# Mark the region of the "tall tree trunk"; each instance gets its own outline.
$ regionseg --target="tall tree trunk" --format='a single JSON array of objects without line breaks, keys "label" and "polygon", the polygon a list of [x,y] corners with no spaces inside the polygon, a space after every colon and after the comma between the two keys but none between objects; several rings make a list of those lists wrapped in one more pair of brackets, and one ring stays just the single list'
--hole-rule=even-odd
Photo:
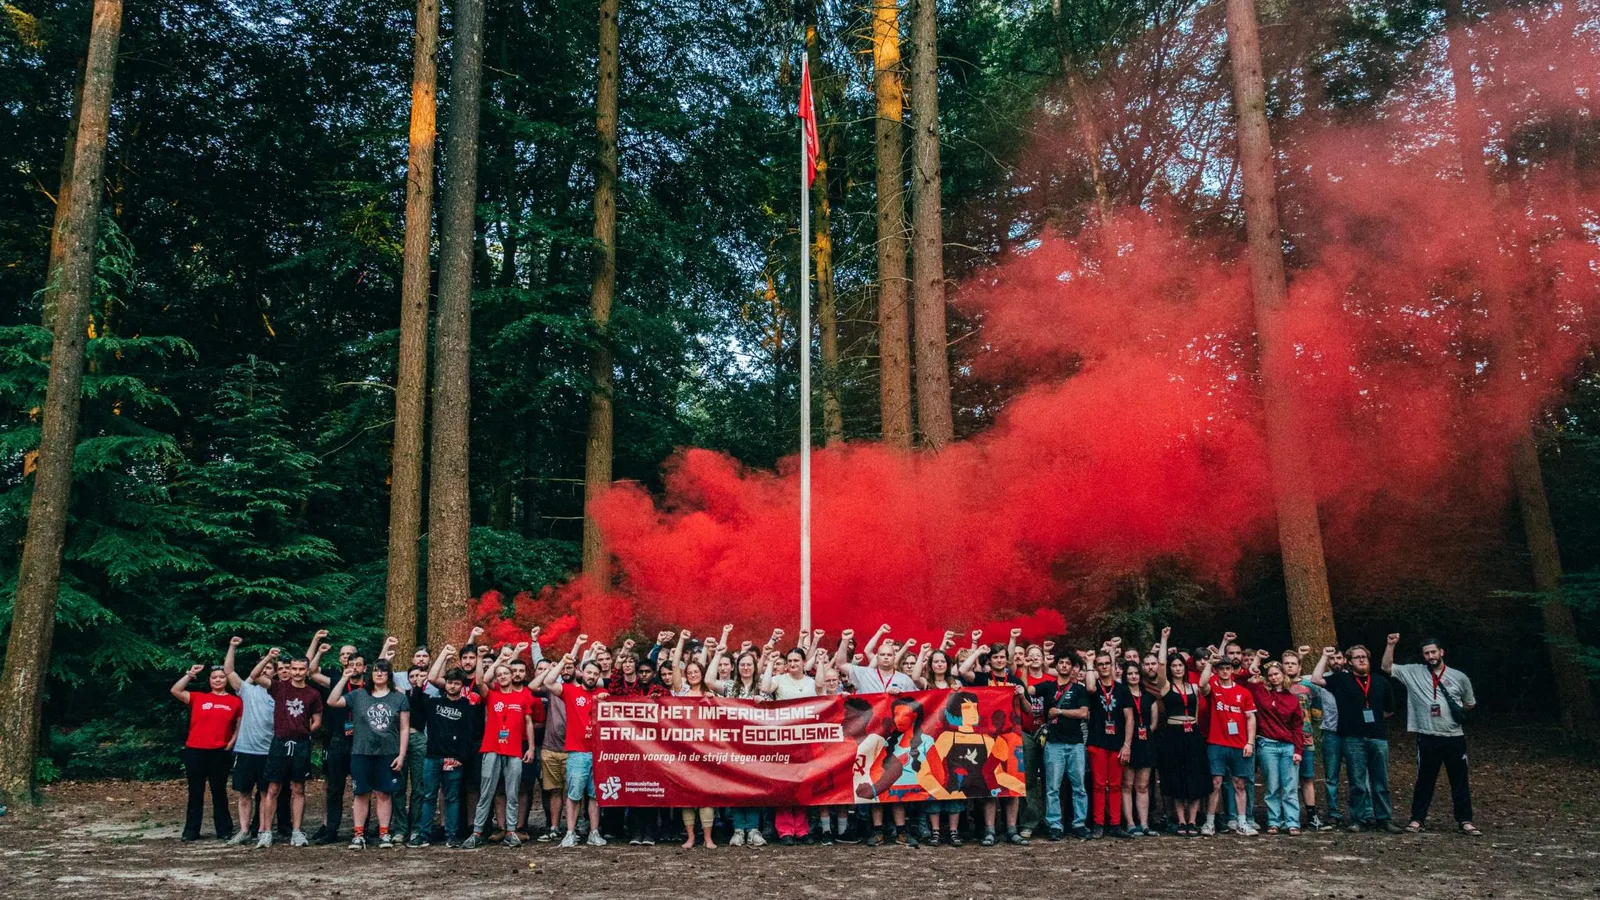
[{"label": "tall tree trunk", "polygon": [[596,119],[597,127],[595,208],[593,236],[597,247],[591,294],[591,314],[597,343],[591,363],[592,386],[585,460],[585,506],[582,541],[582,564],[584,573],[597,588],[609,589],[611,581],[611,565],[600,530],[592,515],[592,505],[611,484],[613,467],[613,360],[609,330],[615,288],[616,264],[616,211],[619,66],[618,0],[599,0],[599,56]]},{"label": "tall tree trunk", "polygon": [[69,112],[68,126],[59,176],[45,286],[42,301],[42,326],[53,331],[55,320],[56,296],[59,291],[58,279],[64,248],[62,244],[63,231],[62,222],[70,206],[77,132],[84,85],[86,58],[79,58],[72,103]]},{"label": "tall tree trunk", "polygon": [[915,358],[918,427],[924,444],[937,451],[953,440],[944,284],[937,69],[936,0],[913,0],[912,43],[913,213],[912,267],[913,271]]},{"label": "tall tree trunk", "polygon": [[406,200],[400,324],[391,473],[391,495],[385,619],[385,633],[399,638],[401,658],[408,657],[418,636],[418,588],[428,343],[428,320],[431,283],[431,250],[436,132],[436,66],[439,38],[439,0],[417,0]]},{"label": "tall tree trunk", "polygon": [[451,78],[451,119],[446,144],[446,169],[440,212],[440,254],[430,458],[429,518],[429,548],[427,566],[428,634],[430,647],[459,639],[467,616],[470,593],[469,538],[471,510],[469,484],[469,389],[471,305],[475,252],[479,104],[483,50],[484,0],[459,0],[453,11],[454,39]]},{"label": "tall tree trunk", "polygon": [[1101,148],[1097,119],[1090,98],[1089,88],[1083,77],[1081,66],[1072,53],[1067,40],[1067,27],[1062,8],[1062,0],[1052,0],[1052,14],[1057,55],[1066,81],[1068,99],[1073,109],[1074,123],[1089,170],[1095,201],[1095,208],[1102,222],[1110,221],[1111,209],[1109,191],[1106,185],[1100,156]]},{"label": "tall tree trunk", "polygon": [[0,701],[0,796],[18,804],[34,802],[35,765],[41,730],[41,706],[50,657],[71,484],[91,292],[111,98],[123,7],[121,0],[95,0],[79,114],[77,118],[68,209],[57,220],[52,242],[61,247],[52,349],[31,504],[17,581]]},{"label": "tall tree trunk", "polygon": [[[822,400],[825,440],[828,446],[841,445],[844,440],[844,427],[839,380],[837,297],[834,279],[833,246],[831,239],[831,203],[829,189],[829,163],[838,153],[838,123],[829,117],[824,117],[826,122],[822,130],[813,188],[816,209],[812,244],[815,263],[820,341]],[[836,79],[824,67],[816,18],[816,5],[812,3],[806,41],[810,67],[819,84],[831,87]],[[830,106],[836,110],[837,96],[825,87],[815,93],[830,101]]]},{"label": "tall tree trunk", "polygon": [[872,0],[872,34],[876,112],[878,320],[879,328],[880,415],[883,442],[895,448],[910,449],[912,439],[909,328],[907,315],[906,244],[904,210],[903,129],[903,93],[898,0]]},{"label": "tall tree trunk", "polygon": [[[1510,462],[1512,481],[1531,558],[1534,587],[1542,596],[1542,617],[1563,724],[1570,735],[1589,742],[1600,736],[1588,674],[1575,655],[1577,631],[1572,608],[1562,600],[1562,564],[1549,508],[1531,422],[1515,423]],[[1465,183],[1484,209],[1492,209],[1492,186],[1485,156],[1487,137],[1476,99],[1467,22],[1459,0],[1446,0],[1447,21],[1450,26],[1447,48],[1455,98],[1455,124]],[[1518,344],[1511,299],[1498,289],[1487,292],[1491,338],[1499,380],[1514,378],[1518,370]],[[1468,221],[1480,247],[1495,248],[1498,240],[1489,222],[1475,218]],[[1486,261],[1491,267],[1502,268],[1510,262],[1496,253],[1496,259]]]},{"label": "tall tree trunk", "polygon": [[1296,644],[1318,647],[1335,645],[1336,634],[1328,587],[1316,497],[1306,435],[1293,390],[1295,353],[1281,327],[1288,300],[1276,195],[1274,153],[1268,127],[1255,0],[1227,0],[1227,36],[1233,74],[1239,148],[1266,427],[1266,435],[1292,636]]}]

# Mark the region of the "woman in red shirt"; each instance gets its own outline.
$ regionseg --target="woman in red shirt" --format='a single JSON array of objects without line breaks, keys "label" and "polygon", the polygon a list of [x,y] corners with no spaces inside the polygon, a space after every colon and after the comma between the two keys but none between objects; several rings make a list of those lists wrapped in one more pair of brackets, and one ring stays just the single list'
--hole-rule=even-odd
[{"label": "woman in red shirt", "polygon": [[1261,672],[1252,676],[1247,683],[1257,708],[1257,754],[1267,787],[1266,804],[1268,813],[1267,834],[1276,834],[1285,829],[1289,835],[1300,835],[1300,813],[1298,795],[1298,773],[1302,755],[1304,713],[1299,697],[1289,690],[1291,684],[1278,661],[1270,661],[1261,666]]},{"label": "woman in red shirt", "polygon": [[188,689],[190,683],[206,667],[195,665],[170,688],[171,695],[189,708],[189,724],[183,759],[188,786],[187,810],[182,840],[193,841],[199,839],[207,787],[211,795],[217,838],[227,840],[234,831],[227,794],[227,782],[231,766],[231,755],[243,707],[241,699],[228,691],[228,677],[222,667],[212,667],[208,677],[208,691],[202,693]]}]

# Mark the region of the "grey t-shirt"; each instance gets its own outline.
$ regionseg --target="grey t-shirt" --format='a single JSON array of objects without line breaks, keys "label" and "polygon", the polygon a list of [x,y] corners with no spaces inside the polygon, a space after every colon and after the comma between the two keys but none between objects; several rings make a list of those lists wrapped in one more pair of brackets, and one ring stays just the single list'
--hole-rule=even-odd
[{"label": "grey t-shirt", "polygon": [[911,692],[917,690],[915,683],[906,674],[896,671],[886,678],[878,669],[854,665],[849,665],[849,679],[857,694],[867,694],[888,693],[892,687],[894,692]]},{"label": "grey t-shirt", "polygon": [[1331,734],[1337,734],[1339,720],[1337,704],[1332,694],[1325,688],[1312,683],[1309,677],[1304,677],[1300,683],[1310,688],[1313,696],[1313,707],[1321,709],[1323,714],[1320,727],[1322,731]]},{"label": "grey t-shirt", "polygon": [[1464,708],[1476,703],[1470,680],[1465,674],[1446,666],[1439,680],[1436,695],[1433,675],[1425,664],[1407,664],[1392,666],[1391,676],[1404,686],[1407,697],[1407,729],[1414,733],[1446,737],[1455,737],[1464,735],[1463,728],[1451,714],[1450,706],[1442,695],[1447,693],[1454,702]]},{"label": "grey t-shirt", "polygon": [[265,755],[269,753],[274,731],[274,716],[275,702],[267,690],[258,684],[247,679],[241,679],[239,693],[243,703],[243,710],[234,749],[236,753],[251,755]]},{"label": "grey t-shirt", "polygon": [[345,699],[353,726],[352,755],[398,756],[400,748],[400,713],[409,712],[409,700],[405,694],[391,689],[379,698],[365,689],[359,689],[346,695]]},{"label": "grey t-shirt", "polygon": [[546,716],[542,738],[541,749],[558,752],[565,752],[565,738],[567,719],[564,699],[547,693],[539,695],[547,701]]}]

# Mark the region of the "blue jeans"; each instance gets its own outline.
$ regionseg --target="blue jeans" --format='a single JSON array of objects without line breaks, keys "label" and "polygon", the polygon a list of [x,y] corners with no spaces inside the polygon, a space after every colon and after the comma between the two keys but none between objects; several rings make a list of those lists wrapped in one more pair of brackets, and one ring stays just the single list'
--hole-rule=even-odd
[{"label": "blue jeans", "polygon": [[1389,745],[1386,739],[1347,737],[1343,739],[1343,749],[1351,787],[1350,804],[1350,821],[1359,823],[1388,822],[1392,815],[1392,800],[1388,781]]},{"label": "blue jeans", "polygon": [[1321,730],[1322,746],[1321,751],[1324,763],[1328,816],[1333,819],[1340,819],[1342,815],[1340,809],[1338,784],[1343,763],[1343,741],[1335,732],[1327,730]]},{"label": "blue jeans", "polygon": [[1062,829],[1061,789],[1064,775],[1070,778],[1073,813],[1073,828],[1085,827],[1088,811],[1088,794],[1085,779],[1086,753],[1084,744],[1046,743],[1044,748],[1045,810],[1045,824],[1050,829]]},{"label": "blue jeans", "polygon": [[738,831],[745,831],[753,829],[759,829],[762,809],[754,807],[733,807],[730,811],[733,828]]},{"label": "blue jeans", "polygon": [[435,813],[438,794],[442,786],[444,795],[444,812],[443,821],[446,839],[455,840],[458,836],[458,824],[460,820],[461,791],[463,768],[459,767],[446,773],[443,768],[444,759],[439,757],[429,757],[424,760],[422,775],[422,796],[420,810],[413,823],[413,827],[425,835],[431,827]]},{"label": "blue jeans", "polygon": [[1267,824],[1269,828],[1298,828],[1300,823],[1298,767],[1293,758],[1296,747],[1292,744],[1262,737],[1257,740],[1257,749],[1266,789]]}]

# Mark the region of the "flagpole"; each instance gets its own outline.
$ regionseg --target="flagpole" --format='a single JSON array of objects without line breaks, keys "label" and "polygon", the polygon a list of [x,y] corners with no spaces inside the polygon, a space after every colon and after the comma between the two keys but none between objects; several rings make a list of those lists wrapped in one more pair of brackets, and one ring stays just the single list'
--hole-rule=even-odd
[{"label": "flagpole", "polygon": [[811,269],[809,255],[809,164],[805,122],[802,118],[799,123],[800,155],[799,178],[801,201],[800,224],[801,241],[800,318],[799,336],[800,354],[800,634],[807,637],[811,631],[811,510],[810,457],[811,453],[810,326],[810,285]]}]

